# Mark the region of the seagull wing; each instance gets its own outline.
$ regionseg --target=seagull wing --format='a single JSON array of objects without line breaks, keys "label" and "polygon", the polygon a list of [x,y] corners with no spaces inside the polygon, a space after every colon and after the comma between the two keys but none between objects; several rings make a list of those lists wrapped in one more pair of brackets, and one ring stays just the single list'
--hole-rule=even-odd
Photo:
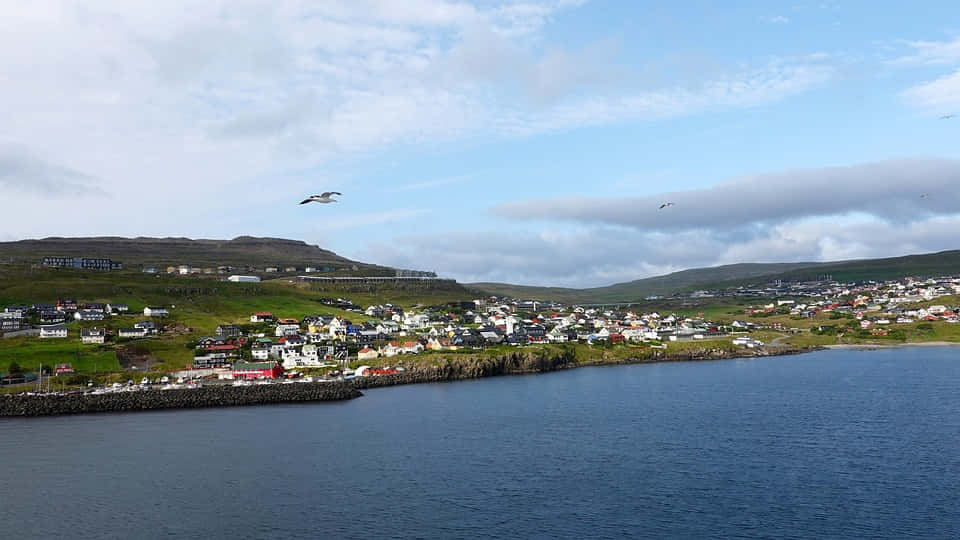
[{"label": "seagull wing", "polygon": [[299,203],[300,204],[302,205],[305,204],[312,202],[313,199],[309,198],[308,198]]},{"label": "seagull wing", "polygon": [[319,197],[323,198],[327,198],[331,195],[341,195],[341,193],[337,192],[323,192]]}]

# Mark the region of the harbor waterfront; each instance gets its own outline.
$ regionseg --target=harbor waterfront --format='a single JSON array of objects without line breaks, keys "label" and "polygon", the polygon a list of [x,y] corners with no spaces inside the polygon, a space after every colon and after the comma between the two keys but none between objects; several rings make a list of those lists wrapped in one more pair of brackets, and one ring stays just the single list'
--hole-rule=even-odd
[{"label": "harbor waterfront", "polygon": [[803,353],[815,349],[810,347],[781,347],[769,349],[735,349],[706,347],[668,353],[661,350],[641,357],[609,358],[601,354],[587,358],[578,358],[572,350],[560,354],[543,351],[524,351],[492,357],[465,357],[403,371],[391,370],[391,374],[316,380],[312,377],[282,383],[268,380],[235,382],[231,384],[198,384],[154,386],[144,385],[120,385],[84,392],[23,393],[0,396],[0,416],[41,416],[106,412],[130,412],[162,409],[218,407],[351,399],[362,396],[360,389],[410,384],[443,382],[496,376],[541,373],[592,366],[679,361],[697,361]]},{"label": "harbor waterfront", "polygon": [[361,399],[334,402],[24,419],[0,418],[0,451],[9,465],[0,489],[0,520],[20,537],[155,538],[175,536],[217,538],[413,537],[446,538],[507,537],[792,537],[949,538],[960,528],[960,486],[954,474],[960,464],[960,349],[948,347],[907,347],[875,350],[824,350],[802,355],[700,362],[677,362],[568,370],[537,377],[511,377],[369,389]]}]

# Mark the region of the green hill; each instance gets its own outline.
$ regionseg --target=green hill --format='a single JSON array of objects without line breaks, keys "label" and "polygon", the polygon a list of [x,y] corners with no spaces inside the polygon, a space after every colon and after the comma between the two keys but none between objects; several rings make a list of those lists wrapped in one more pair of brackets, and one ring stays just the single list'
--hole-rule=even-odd
[{"label": "green hill", "polygon": [[846,281],[884,280],[908,276],[933,276],[960,273],[960,251],[955,250],[930,254],[914,255],[899,257],[832,262],[760,263],[737,264],[685,270],[669,274],[601,287],[581,289],[540,287],[493,283],[470,283],[467,287],[480,293],[529,299],[548,300],[577,303],[599,303],[634,302],[649,296],[665,296],[705,288],[748,286],[764,284],[776,279],[793,280],[813,280],[823,275],[831,275],[835,280]]},{"label": "green hill", "polygon": [[231,240],[191,239],[187,238],[128,238],[114,237],[66,238],[56,237],[0,243],[0,260],[10,262],[39,263],[44,256],[89,257],[104,257],[120,261],[128,268],[136,268],[142,265],[162,267],[184,264],[201,267],[225,265],[240,268],[247,266],[259,267],[272,266],[326,266],[338,269],[348,269],[355,265],[367,275],[390,274],[392,269],[350,260],[331,251],[299,241],[282,239],[242,236]]}]

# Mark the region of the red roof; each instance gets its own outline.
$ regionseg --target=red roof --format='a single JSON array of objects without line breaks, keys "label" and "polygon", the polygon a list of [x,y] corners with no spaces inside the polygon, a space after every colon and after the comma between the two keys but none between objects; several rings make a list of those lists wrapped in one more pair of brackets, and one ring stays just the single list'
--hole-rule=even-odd
[{"label": "red roof", "polygon": [[373,351],[374,350],[368,347],[364,347],[363,349],[359,350],[359,353],[368,353]]},{"label": "red roof", "polygon": [[234,350],[238,347],[236,345],[213,345],[206,347],[207,350],[218,351],[227,351]]},{"label": "red roof", "polygon": [[258,317],[273,317],[273,314],[269,312],[258,312],[254,314],[254,315]]}]

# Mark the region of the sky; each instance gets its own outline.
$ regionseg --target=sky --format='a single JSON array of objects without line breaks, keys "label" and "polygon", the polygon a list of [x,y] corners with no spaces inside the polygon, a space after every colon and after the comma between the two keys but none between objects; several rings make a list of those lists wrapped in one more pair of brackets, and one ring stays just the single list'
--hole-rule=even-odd
[{"label": "sky", "polygon": [[[743,262],[817,261],[892,256],[960,248],[960,12],[953,1],[904,2],[816,1],[655,2],[563,0],[172,1],[168,2],[0,0],[0,241],[53,236],[128,236],[226,238],[248,235],[299,239],[364,262],[426,270],[465,282],[486,281],[573,287],[601,286],[696,267]],[[305,196],[328,191],[343,192],[340,203],[297,205]]]}]

